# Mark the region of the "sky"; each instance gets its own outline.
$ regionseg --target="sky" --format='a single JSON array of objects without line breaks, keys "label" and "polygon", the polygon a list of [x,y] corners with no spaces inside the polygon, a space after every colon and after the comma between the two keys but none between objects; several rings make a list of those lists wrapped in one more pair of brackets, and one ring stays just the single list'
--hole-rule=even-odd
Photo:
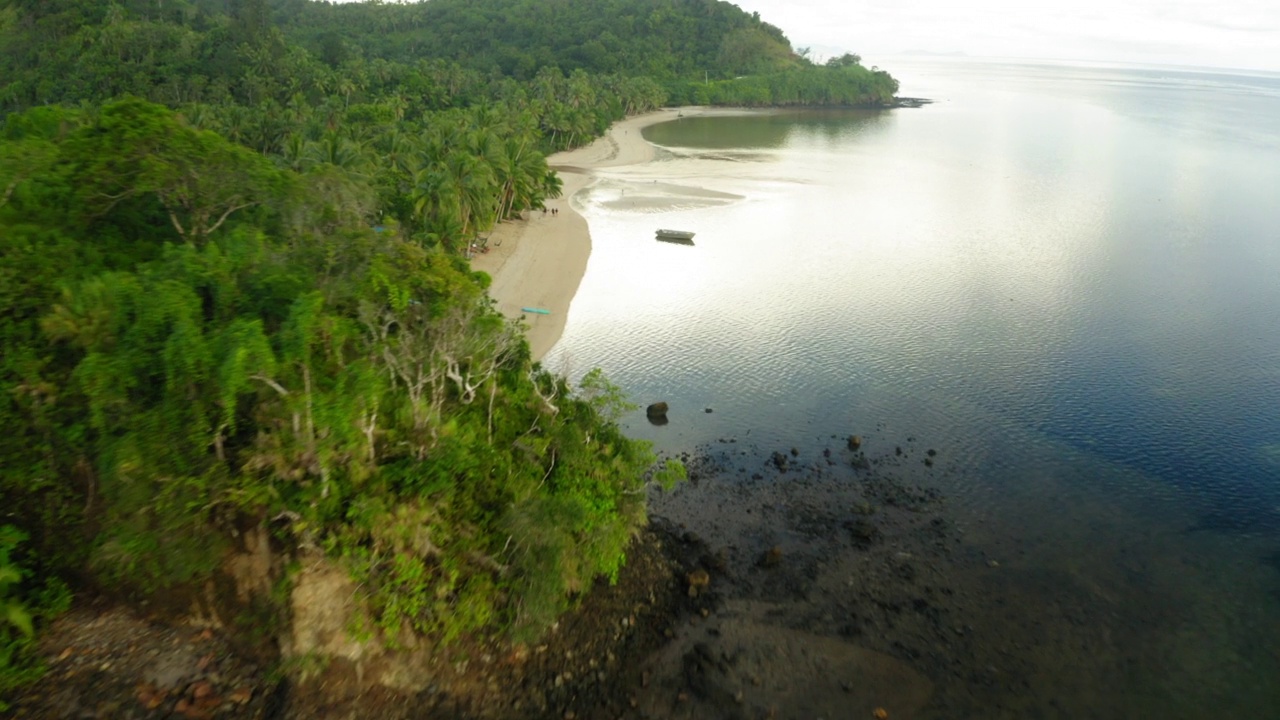
[{"label": "sky", "polygon": [[1028,58],[1118,63],[1182,65],[1280,71],[1280,0],[962,0],[734,0],[735,4],[784,30],[795,48],[812,47],[815,55],[828,56],[842,49],[859,53],[869,65],[879,57],[911,52],[962,54],[977,57]]}]

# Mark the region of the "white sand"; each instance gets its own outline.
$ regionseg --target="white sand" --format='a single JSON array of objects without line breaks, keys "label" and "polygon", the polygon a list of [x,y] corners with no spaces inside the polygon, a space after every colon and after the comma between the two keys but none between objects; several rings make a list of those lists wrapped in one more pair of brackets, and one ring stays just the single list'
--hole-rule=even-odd
[{"label": "white sand", "polygon": [[[563,334],[570,305],[584,275],[591,249],[591,241],[586,220],[573,209],[571,197],[594,182],[594,169],[645,163],[655,158],[655,148],[643,139],[640,130],[646,126],[674,119],[680,115],[730,114],[735,112],[688,107],[666,109],[630,118],[615,124],[605,136],[584,147],[556,154],[548,158],[549,165],[558,172],[563,184],[563,197],[546,202],[547,210],[556,209],[559,214],[531,212],[528,220],[501,222],[489,236],[489,251],[472,259],[472,268],[486,272],[493,278],[490,294],[500,312],[511,318],[524,316],[533,359],[541,360]],[[521,312],[525,307],[549,310],[547,315]]]}]

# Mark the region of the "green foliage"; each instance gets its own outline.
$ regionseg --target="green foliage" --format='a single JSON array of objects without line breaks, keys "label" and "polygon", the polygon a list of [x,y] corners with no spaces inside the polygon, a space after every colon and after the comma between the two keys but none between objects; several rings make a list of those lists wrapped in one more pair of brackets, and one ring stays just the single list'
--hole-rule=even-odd
[{"label": "green foliage", "polygon": [[784,51],[776,60],[790,57],[790,47],[781,31],[731,3],[714,0],[597,0],[591,3],[550,3],[533,0],[432,0],[426,3],[387,4],[381,3],[317,4],[278,1],[276,17],[283,32],[317,53],[334,56],[335,37],[342,37],[344,49],[359,48],[367,57],[403,62],[426,55],[485,72],[495,68],[518,79],[531,79],[545,66],[596,73],[642,75],[661,80],[711,73],[715,77],[730,77],[734,71],[722,61],[721,50],[727,36],[745,31],[758,35]]},{"label": "green foliage", "polygon": [[615,423],[626,413],[640,407],[629,401],[623,390],[619,387],[609,382],[600,368],[593,368],[578,382],[578,393],[580,398],[588,403],[598,416],[610,423]]},{"label": "green foliage", "polygon": [[[0,525],[0,712],[8,709],[5,699],[18,689],[40,678],[44,672],[44,668],[35,651],[36,628],[66,610],[70,602],[70,596],[64,585],[55,579],[48,579],[41,583],[34,580],[16,557],[20,545],[27,540],[26,534],[11,525]],[[28,588],[27,597],[23,597],[19,590],[24,586]]]},{"label": "green foliage", "polygon": [[24,574],[11,558],[11,554],[18,544],[26,539],[25,534],[10,525],[0,526],[0,627],[0,631],[7,634],[17,630],[24,638],[31,638],[34,634],[31,615],[23,605],[16,599],[15,587],[23,580]]},{"label": "green foliage", "polygon": [[[446,221],[467,234],[553,189],[543,157],[502,118],[482,111],[445,111],[398,167],[361,176],[327,161],[296,171],[273,165],[159,106],[129,99],[105,105],[53,135],[39,111],[9,118],[17,144],[39,142],[42,162],[13,182],[13,201],[0,210],[3,291],[16,309],[4,319],[4,433],[39,443],[3,444],[6,466],[24,469],[5,484],[6,496],[44,499],[43,510],[18,515],[21,523],[42,537],[56,533],[55,517],[86,537],[84,554],[41,545],[56,566],[87,565],[98,581],[140,595],[210,576],[239,523],[277,518],[287,538],[346,560],[372,601],[373,625],[393,642],[405,629],[446,640],[510,628],[536,634],[597,576],[616,577],[630,538],[643,519],[645,474],[655,458],[645,445],[622,437],[615,423],[626,399],[596,371],[586,376],[576,396],[564,381],[534,369],[519,329],[495,313],[484,293],[487,281],[458,256],[420,242],[403,227],[438,228]],[[374,230],[360,211],[343,206],[371,182],[384,197],[416,197],[405,223]],[[48,263],[40,252],[50,253],[82,262]]]},{"label": "green foliage", "polygon": [[[236,0],[105,3],[59,0],[2,4],[0,19],[0,345],[0,486],[8,521],[23,530],[37,576],[80,574],[129,594],[203,580],[213,573],[238,526],[270,522],[286,544],[342,559],[359,579],[374,614],[367,626],[394,640],[407,630],[451,639],[506,630],[532,637],[598,578],[616,579],[633,533],[645,520],[645,488],[684,477],[678,462],[657,467],[649,446],[623,437],[615,422],[631,404],[595,370],[574,387],[534,366],[519,330],[496,313],[486,295],[488,277],[471,271],[464,254],[497,224],[541,207],[562,190],[545,154],[586,143],[622,117],[675,102],[757,105],[878,105],[890,100],[897,83],[851,56],[819,69],[793,53],[780,30],[719,0],[616,0],[573,4],[510,0],[438,0],[417,4]],[[26,638],[23,608],[39,623],[56,598],[39,599],[6,555],[0,573],[9,663]]]}]

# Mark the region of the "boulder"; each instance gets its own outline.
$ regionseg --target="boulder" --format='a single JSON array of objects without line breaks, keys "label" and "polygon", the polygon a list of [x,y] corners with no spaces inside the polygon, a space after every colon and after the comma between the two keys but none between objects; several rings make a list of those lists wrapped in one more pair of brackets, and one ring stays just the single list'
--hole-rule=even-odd
[{"label": "boulder", "polygon": [[649,405],[646,409],[646,414],[651,418],[664,416],[667,414],[669,407],[667,402],[657,402]]}]

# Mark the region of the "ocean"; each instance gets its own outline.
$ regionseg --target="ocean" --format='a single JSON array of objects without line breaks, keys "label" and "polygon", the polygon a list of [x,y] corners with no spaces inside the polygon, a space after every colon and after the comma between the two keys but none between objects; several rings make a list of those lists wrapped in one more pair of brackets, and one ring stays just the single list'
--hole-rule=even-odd
[{"label": "ocean", "polygon": [[[623,419],[629,433],[697,466],[698,482],[653,498],[651,515],[682,525],[728,557],[724,598],[739,616],[872,650],[918,671],[932,686],[908,717],[1280,718],[1280,189],[1280,75],[1192,69],[906,61],[888,70],[902,81],[902,94],[932,99],[925,107],[884,111],[776,111],[732,117],[687,117],[644,130],[659,152],[652,164],[608,169],[573,201],[589,222],[594,250],[561,339],[544,363],[573,377],[599,366],[638,403],[669,402],[668,423],[655,425],[640,410]],[[756,560],[767,548],[783,548],[795,575],[779,585]],[[929,491],[929,503],[904,505],[869,478],[876,474],[899,487]],[[692,246],[655,241],[657,227],[696,232]],[[859,518],[882,504],[873,544]]]}]

